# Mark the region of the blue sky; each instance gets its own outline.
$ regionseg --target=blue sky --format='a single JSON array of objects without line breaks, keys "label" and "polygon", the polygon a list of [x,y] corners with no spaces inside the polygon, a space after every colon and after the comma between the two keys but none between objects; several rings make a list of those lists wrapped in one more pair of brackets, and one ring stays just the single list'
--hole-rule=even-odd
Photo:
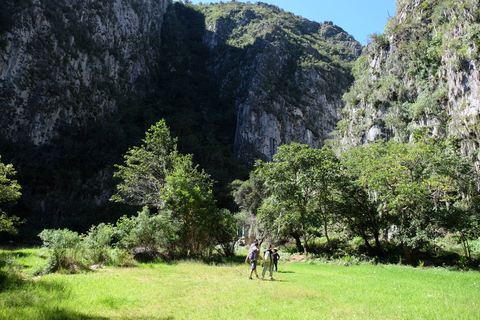
[{"label": "blue sky", "polygon": [[[383,32],[389,16],[394,16],[395,12],[395,0],[263,0],[262,2],[275,5],[285,10],[310,20],[318,22],[331,21],[353,36],[356,40],[365,45],[370,34]],[[207,3],[216,3],[220,1],[212,0],[193,0],[192,3],[197,4],[200,2]],[[239,2],[249,2],[246,0],[236,0]],[[258,1],[250,0],[251,4]],[[228,2],[231,0],[222,0]]]}]

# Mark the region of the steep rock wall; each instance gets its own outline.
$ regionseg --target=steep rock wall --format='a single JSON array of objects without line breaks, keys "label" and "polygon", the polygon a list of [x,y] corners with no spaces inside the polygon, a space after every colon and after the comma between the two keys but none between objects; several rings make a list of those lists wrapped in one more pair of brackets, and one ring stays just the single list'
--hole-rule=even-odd
[{"label": "steep rock wall", "polygon": [[445,139],[458,140],[464,153],[478,159],[478,149],[480,145],[480,119],[479,115],[480,101],[480,79],[479,75],[480,59],[480,6],[478,1],[466,0],[457,1],[445,0],[438,1],[428,0],[397,0],[397,8],[395,16],[390,19],[384,35],[374,35],[354,69],[356,81],[345,97],[347,104],[342,113],[342,119],[337,126],[337,135],[340,149],[369,143],[379,139],[408,142],[415,138],[430,137]]},{"label": "steep rock wall", "polygon": [[[285,12],[277,7],[261,3],[253,5],[228,3],[214,8],[205,7],[207,30],[204,40],[209,46],[212,53],[211,69],[217,77],[223,96],[230,98],[237,111],[237,123],[234,148],[238,158],[247,163],[252,163],[256,159],[271,160],[279,145],[294,142],[305,143],[313,147],[321,147],[338,121],[337,111],[343,106],[342,95],[353,81],[350,72],[352,63],[360,54],[362,46],[340,28],[329,22],[323,24],[312,22]],[[214,15],[210,10],[216,10]]]},{"label": "steep rock wall", "polygon": [[63,123],[78,125],[100,118],[115,111],[120,103],[130,96],[137,94],[142,95],[146,85],[142,80],[156,60],[163,17],[170,0],[109,0],[105,1],[33,0],[26,3],[21,10],[16,12],[12,18],[13,24],[9,30],[0,36],[3,45],[0,49],[0,132],[13,141],[25,138],[39,145],[48,141],[56,135],[56,128]]}]

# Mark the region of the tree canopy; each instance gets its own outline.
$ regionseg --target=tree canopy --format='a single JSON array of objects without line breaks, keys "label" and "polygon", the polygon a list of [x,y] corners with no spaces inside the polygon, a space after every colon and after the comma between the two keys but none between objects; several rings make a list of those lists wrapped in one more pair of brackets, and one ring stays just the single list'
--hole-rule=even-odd
[{"label": "tree canopy", "polygon": [[261,211],[260,220],[275,228],[280,226],[288,229],[292,232],[297,232],[302,236],[304,253],[308,254],[307,243],[310,238],[327,218],[327,213],[332,211],[331,204],[333,185],[340,172],[340,163],[331,149],[325,147],[321,149],[314,149],[302,144],[292,143],[293,144],[280,146],[277,153],[273,158],[273,162],[266,163],[261,161],[256,162],[256,171],[265,181],[266,190],[270,196],[268,201],[264,201]]},{"label": "tree canopy", "polygon": [[342,159],[349,172],[366,191],[370,200],[376,207],[377,213],[384,222],[376,225],[390,226],[391,239],[403,246],[406,260],[411,264],[413,251],[434,236],[435,232],[440,226],[449,227],[454,226],[444,221],[445,212],[452,212],[462,198],[468,198],[467,181],[471,182],[475,180],[472,167],[468,168],[468,161],[463,157],[446,146],[439,143],[433,143],[427,144],[419,142],[405,144],[392,141],[384,143],[380,141],[364,147],[358,147],[344,154]]},{"label": "tree canopy", "polygon": [[[230,227],[232,220],[228,211],[218,209],[212,193],[213,181],[208,174],[193,164],[192,155],[182,155],[177,151],[176,139],[170,137],[170,131],[163,119],[148,130],[141,146],[131,148],[126,154],[124,164],[115,166],[119,169],[114,175],[122,180],[118,185],[118,193],[112,196],[111,200],[136,205],[146,206],[156,210],[160,214],[172,220],[172,224],[177,225],[176,248],[190,255],[201,253],[214,245],[232,241],[235,228]],[[217,232],[223,227],[227,228],[230,232]]]},{"label": "tree canopy", "polygon": [[[9,178],[9,176],[13,176],[16,172],[12,164],[5,164],[0,161],[0,202],[8,202],[17,200],[21,195],[20,190],[21,188],[17,181]],[[17,231],[16,226],[21,223],[21,219],[15,216],[11,216],[7,215],[4,211],[0,209],[0,232],[16,233]]]}]

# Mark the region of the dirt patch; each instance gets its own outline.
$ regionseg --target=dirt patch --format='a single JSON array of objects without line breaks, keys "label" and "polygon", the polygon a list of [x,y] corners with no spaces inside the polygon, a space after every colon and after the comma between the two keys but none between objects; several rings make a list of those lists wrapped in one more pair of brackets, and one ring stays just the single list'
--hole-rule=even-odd
[{"label": "dirt patch", "polygon": [[301,261],[304,260],[304,256],[302,255],[294,255],[292,256],[287,260],[291,262],[297,261]]}]

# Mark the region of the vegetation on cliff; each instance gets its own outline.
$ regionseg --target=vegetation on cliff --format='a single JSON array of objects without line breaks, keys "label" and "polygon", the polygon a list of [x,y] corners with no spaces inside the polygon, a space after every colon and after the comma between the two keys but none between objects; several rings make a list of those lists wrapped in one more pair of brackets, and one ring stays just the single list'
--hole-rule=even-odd
[{"label": "vegetation on cliff", "polygon": [[386,140],[393,139],[399,142],[408,142],[415,136],[459,139],[464,152],[475,158],[477,153],[479,132],[477,123],[478,113],[478,72],[480,53],[480,8],[477,1],[426,0],[422,1],[397,1],[397,11],[395,16],[390,18],[384,34],[374,34],[364,53],[359,59],[353,69],[355,80],[354,85],[344,96],[347,105],[342,112],[343,119],[339,122],[336,133],[337,141],[342,149],[370,142],[380,138]]}]

